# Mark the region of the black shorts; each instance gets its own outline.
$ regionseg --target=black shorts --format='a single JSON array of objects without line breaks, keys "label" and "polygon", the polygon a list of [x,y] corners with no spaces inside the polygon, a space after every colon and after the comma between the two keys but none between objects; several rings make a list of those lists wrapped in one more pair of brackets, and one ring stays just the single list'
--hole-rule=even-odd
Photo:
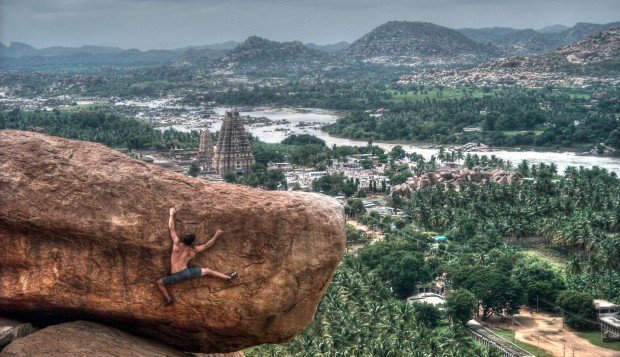
[{"label": "black shorts", "polygon": [[167,276],[162,279],[164,285],[173,285],[183,281],[192,279],[200,277],[202,274],[202,269],[195,267],[193,268],[186,268],[176,273]]}]

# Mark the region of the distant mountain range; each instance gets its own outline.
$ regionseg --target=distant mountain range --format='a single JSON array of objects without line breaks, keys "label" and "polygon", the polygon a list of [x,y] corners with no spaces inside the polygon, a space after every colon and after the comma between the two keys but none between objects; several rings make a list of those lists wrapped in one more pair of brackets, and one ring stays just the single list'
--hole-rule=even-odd
[{"label": "distant mountain range", "polygon": [[307,47],[328,52],[336,52],[342,50],[346,48],[350,45],[348,42],[342,41],[337,43],[324,45],[318,45],[313,43],[309,43],[303,44]]},{"label": "distant mountain range", "polygon": [[515,56],[495,60],[480,66],[481,68],[500,69],[506,69],[548,71],[555,72],[564,71],[568,73],[582,73],[587,74],[583,69],[588,69],[594,66],[603,66],[617,74],[620,74],[620,26],[608,29],[606,29],[596,34],[588,36],[585,40],[560,48],[553,52],[545,54],[526,57],[519,57]]},{"label": "distant mountain range", "polygon": [[[447,70],[440,70],[432,74],[434,80],[438,80],[443,83],[462,84],[476,83],[481,84],[495,84],[510,85],[517,84],[529,87],[540,87],[548,85],[558,85],[583,86],[604,84],[616,86],[620,85],[620,26],[607,29],[593,35],[589,35],[586,39],[545,54],[528,56],[511,56],[493,60],[469,69]],[[429,75],[425,73],[417,73],[401,77],[402,82],[415,81],[417,77]]]},{"label": "distant mountain range", "polygon": [[41,69],[71,67],[116,66],[144,66],[165,65],[173,63],[180,55],[180,51],[158,50],[141,51],[136,49],[127,50],[115,47],[96,46],[68,47],[55,46],[41,49],[37,49],[24,43],[12,42],[8,47],[0,42],[0,69]]},{"label": "distant mountain range", "polygon": [[107,66],[197,65],[223,73],[256,73],[269,74],[306,72],[363,62],[377,65],[404,66],[415,68],[453,68],[461,66],[473,66],[503,57],[540,55],[580,41],[607,28],[620,25],[620,22],[605,24],[595,24],[579,23],[570,28],[562,25],[549,26],[539,30],[527,29],[522,30],[505,27],[474,29],[465,28],[456,30],[425,22],[391,21],[374,29],[352,43],[343,42],[327,45],[303,44],[297,41],[289,42],[277,42],[253,36],[241,43],[233,41],[203,46],[194,46],[170,50],[156,50],[142,51],[134,49],[127,50],[115,47],[98,46],[64,47],[59,46],[37,49],[27,44],[14,42],[7,46],[0,43],[0,69],[36,69],[59,68],[74,66]]},{"label": "distant mountain range", "polygon": [[557,25],[549,26],[539,30],[527,29],[516,29],[505,27],[499,27],[475,29],[469,28],[456,29],[457,31],[477,42],[489,42],[499,46],[504,55],[530,55],[541,54],[551,52],[560,47],[566,46],[576,42],[584,40],[589,34],[594,34],[606,29],[620,25],[620,21],[615,23],[601,24],[579,23],[570,28],[562,25]]}]

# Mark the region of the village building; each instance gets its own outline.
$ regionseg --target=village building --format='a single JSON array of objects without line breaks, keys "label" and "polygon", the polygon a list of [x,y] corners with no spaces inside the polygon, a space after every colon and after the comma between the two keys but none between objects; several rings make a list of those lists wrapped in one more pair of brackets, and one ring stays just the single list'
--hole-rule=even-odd
[{"label": "village building", "polygon": [[285,162],[281,163],[277,163],[269,162],[267,165],[267,169],[274,170],[279,169],[283,171],[290,171],[294,169],[294,165],[290,164],[292,163]]},{"label": "village building", "polygon": [[464,127],[463,130],[463,132],[482,132],[484,131],[482,127]]},{"label": "village building", "polygon": [[308,178],[312,181],[313,181],[328,174],[326,171],[312,171],[308,173]]},{"label": "village building", "polygon": [[194,161],[198,154],[198,150],[194,149],[187,149],[171,148],[167,156],[170,160],[177,164],[184,165],[189,165]]},{"label": "village building", "polygon": [[424,303],[432,305],[436,307],[441,310],[443,310],[445,306],[445,298],[441,295],[435,293],[429,292],[424,292],[411,296],[407,298],[407,302],[412,304],[415,303]]},{"label": "village building", "polygon": [[597,315],[597,319],[600,325],[603,340],[616,340],[620,339],[620,306],[608,301],[600,299],[594,299],[593,302],[594,303]]}]

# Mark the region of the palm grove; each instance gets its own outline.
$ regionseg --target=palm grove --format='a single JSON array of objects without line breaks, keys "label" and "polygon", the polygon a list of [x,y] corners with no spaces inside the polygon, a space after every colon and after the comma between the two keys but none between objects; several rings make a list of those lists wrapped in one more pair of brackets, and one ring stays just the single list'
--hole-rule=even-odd
[{"label": "palm grove", "polygon": [[[592,299],[596,297],[620,302],[620,243],[618,219],[620,215],[620,181],[615,174],[599,169],[569,168],[564,176],[559,176],[547,165],[530,165],[521,164],[521,172],[533,180],[520,184],[501,184],[467,185],[458,190],[441,186],[426,188],[414,193],[410,199],[395,200],[409,218],[397,219],[364,212],[357,218],[365,224],[380,227],[386,240],[368,245],[357,254],[347,256],[319,308],[316,319],[303,335],[284,345],[259,347],[249,351],[247,355],[421,355],[493,355],[495,351],[483,349],[465,335],[462,325],[476,314],[484,321],[492,316],[507,317],[518,313],[523,305],[550,311],[563,311],[565,322],[578,329],[589,330],[595,327]],[[455,292],[448,297],[446,315],[425,304],[408,305],[403,299],[412,293],[416,284],[427,283],[444,276],[447,286]],[[565,264],[559,265],[526,249],[541,246],[551,249]],[[368,241],[364,233],[349,228],[349,240]],[[449,237],[448,244],[436,244],[433,237],[437,232],[443,232]]]}]

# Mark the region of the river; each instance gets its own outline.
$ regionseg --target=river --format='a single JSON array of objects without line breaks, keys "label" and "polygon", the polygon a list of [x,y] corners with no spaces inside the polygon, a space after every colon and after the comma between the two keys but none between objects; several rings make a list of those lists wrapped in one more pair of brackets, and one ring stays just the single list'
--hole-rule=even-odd
[{"label": "river", "polygon": [[[281,120],[286,119],[289,123],[268,126],[254,125],[246,125],[246,130],[261,140],[270,143],[278,143],[291,134],[311,134],[323,139],[328,146],[337,145],[366,146],[368,141],[334,137],[320,130],[319,125],[331,123],[337,120],[338,116],[334,111],[319,109],[302,109],[298,110],[286,109],[257,108],[253,111],[242,111],[239,115],[258,118],[265,117],[271,120]],[[530,164],[534,163],[557,164],[560,174],[569,166],[577,166],[591,167],[596,165],[620,175],[620,158],[589,156],[578,156],[573,152],[537,151],[519,151],[501,150],[490,152],[471,152],[471,154],[486,155],[494,155],[505,160],[511,161],[515,166],[523,160],[527,160]],[[401,145],[406,152],[416,152],[428,159],[433,155],[437,155],[438,150],[429,148],[421,144],[407,143],[375,142],[373,144],[390,151],[395,145]],[[223,117],[227,108],[217,107],[213,111]],[[219,122],[216,121],[210,129],[214,131],[219,130]],[[311,126],[298,126],[308,122]],[[175,126],[176,129],[184,129],[179,126]]]}]

